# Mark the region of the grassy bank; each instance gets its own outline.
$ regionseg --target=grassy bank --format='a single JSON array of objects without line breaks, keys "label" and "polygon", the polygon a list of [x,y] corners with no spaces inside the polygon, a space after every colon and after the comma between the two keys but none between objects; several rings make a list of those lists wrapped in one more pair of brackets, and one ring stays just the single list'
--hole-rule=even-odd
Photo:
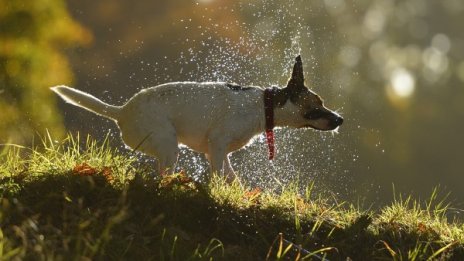
[{"label": "grassy bank", "polygon": [[297,186],[290,185],[277,194],[236,184],[226,185],[220,177],[213,177],[209,185],[196,183],[183,174],[153,178],[149,167],[137,162],[135,158],[120,154],[109,147],[107,141],[100,145],[88,138],[85,146],[76,138],[69,137],[60,143],[47,139],[39,150],[9,146],[0,151],[0,260],[31,258],[61,260],[84,259],[185,260],[299,260],[345,260],[349,257],[353,260],[464,260],[464,224],[447,218],[449,206],[437,199],[434,192],[428,202],[419,202],[410,198],[399,197],[389,205],[374,211],[360,209],[347,202],[339,203],[314,193],[310,185],[304,193],[298,193]]}]

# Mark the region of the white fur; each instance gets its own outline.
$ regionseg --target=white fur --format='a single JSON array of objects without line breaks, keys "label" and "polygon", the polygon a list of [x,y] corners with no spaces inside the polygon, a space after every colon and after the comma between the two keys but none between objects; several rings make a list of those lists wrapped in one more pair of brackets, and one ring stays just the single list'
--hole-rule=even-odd
[{"label": "white fur", "polygon": [[[211,172],[225,172],[231,179],[235,177],[228,157],[230,153],[243,147],[256,135],[265,130],[265,122],[263,98],[264,89],[253,87],[247,90],[232,91],[225,83],[217,82],[198,83],[194,82],[173,82],[142,90],[131,98],[124,106],[115,106],[109,105],[86,93],[64,86],[58,86],[51,88],[66,101],[72,104],[86,109],[98,114],[115,120],[121,131],[122,138],[128,146],[158,158],[160,171],[172,170],[177,160],[179,150],[178,145],[183,144],[196,151],[204,153],[210,162]],[[283,108],[275,108],[275,126],[287,126],[298,127],[301,123],[301,118],[297,113],[298,107],[288,101]]]}]

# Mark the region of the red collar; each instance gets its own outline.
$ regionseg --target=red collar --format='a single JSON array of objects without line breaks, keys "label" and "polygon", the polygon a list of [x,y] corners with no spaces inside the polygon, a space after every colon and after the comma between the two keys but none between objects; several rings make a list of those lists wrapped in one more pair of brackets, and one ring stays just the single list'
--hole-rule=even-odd
[{"label": "red collar", "polygon": [[274,107],[273,103],[274,93],[274,89],[272,88],[266,88],[264,91],[264,99],[265,121],[265,127],[266,137],[268,145],[269,156],[269,160],[273,160],[275,154],[274,137],[273,129],[274,127]]}]

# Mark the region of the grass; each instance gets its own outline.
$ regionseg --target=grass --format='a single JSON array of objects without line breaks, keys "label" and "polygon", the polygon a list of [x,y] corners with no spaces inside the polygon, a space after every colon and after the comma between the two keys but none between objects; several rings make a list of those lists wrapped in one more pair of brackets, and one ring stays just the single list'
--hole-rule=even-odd
[{"label": "grass", "polygon": [[302,194],[296,183],[286,186],[278,194],[234,183],[229,185],[215,175],[208,184],[199,184],[183,173],[162,177],[153,177],[151,168],[130,155],[123,155],[110,147],[108,138],[100,144],[89,138],[84,141],[79,137],[70,136],[65,140],[57,142],[47,136],[42,146],[33,149],[7,145],[0,153],[0,260],[34,259],[69,260],[115,259],[168,260],[343,260],[349,258],[353,260],[464,260],[464,225],[459,221],[450,219],[448,205],[437,197],[436,190],[427,202],[420,202],[409,197],[398,196],[391,204],[375,211],[362,209],[347,202],[338,203],[334,200],[315,193],[311,183]]}]

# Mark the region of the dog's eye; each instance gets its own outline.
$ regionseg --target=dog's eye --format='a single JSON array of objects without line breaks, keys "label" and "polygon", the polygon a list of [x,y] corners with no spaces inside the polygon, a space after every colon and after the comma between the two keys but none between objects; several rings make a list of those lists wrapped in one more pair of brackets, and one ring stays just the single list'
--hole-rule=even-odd
[{"label": "dog's eye", "polygon": [[310,111],[305,113],[304,117],[307,119],[311,120],[315,120],[324,117],[324,112],[318,108],[315,108]]}]

